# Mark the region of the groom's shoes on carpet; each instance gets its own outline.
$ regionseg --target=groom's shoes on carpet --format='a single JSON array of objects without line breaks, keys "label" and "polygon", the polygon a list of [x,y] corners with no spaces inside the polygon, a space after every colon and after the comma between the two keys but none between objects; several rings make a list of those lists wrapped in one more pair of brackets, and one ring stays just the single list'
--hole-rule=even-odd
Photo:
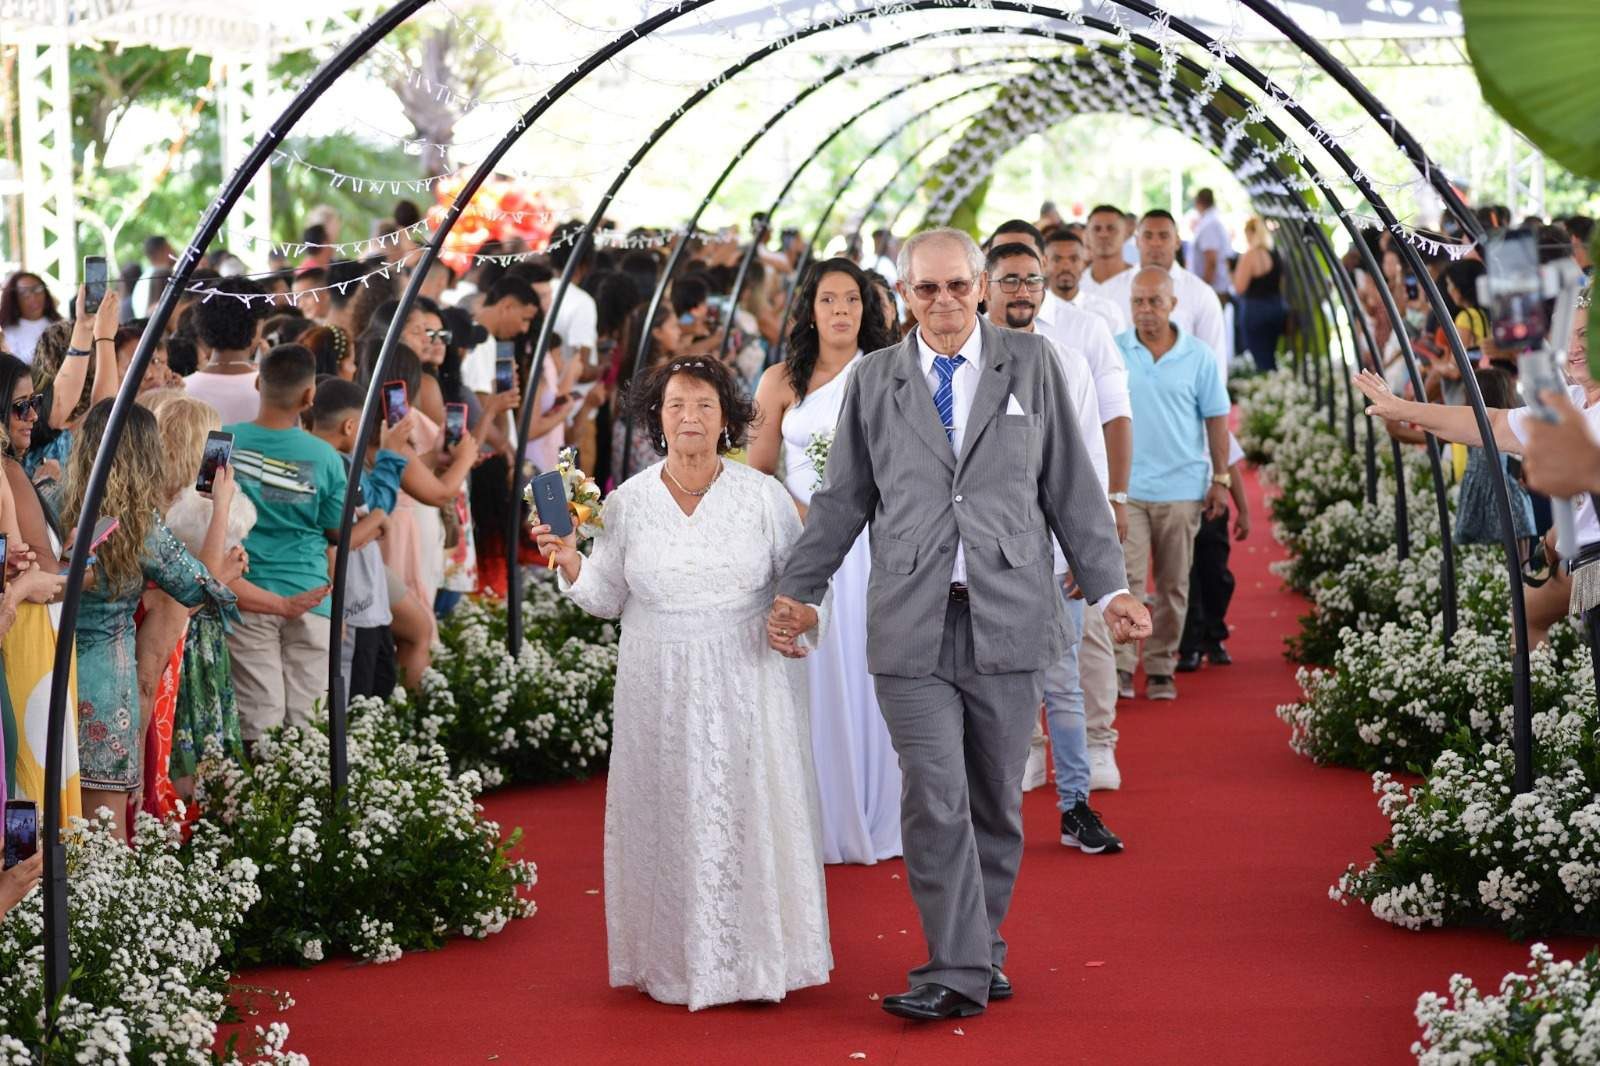
[{"label": "groom's shoes on carpet", "polygon": [[[954,990],[938,984],[927,983],[914,986],[907,993],[885,996],[882,1002],[884,1010],[897,1016],[913,1020],[937,1020],[975,1016],[984,1012],[984,1007]],[[991,989],[995,979],[991,976]]]},{"label": "groom's shoes on carpet", "polygon": [[1003,1000],[1013,998],[1013,988],[1008,976],[997,966],[993,966],[991,975],[988,996],[989,1001]]}]

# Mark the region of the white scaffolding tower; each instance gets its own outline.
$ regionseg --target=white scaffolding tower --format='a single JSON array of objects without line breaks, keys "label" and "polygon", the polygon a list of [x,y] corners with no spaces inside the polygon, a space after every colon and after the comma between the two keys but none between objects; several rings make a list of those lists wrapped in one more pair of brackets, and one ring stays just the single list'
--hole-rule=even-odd
[{"label": "white scaffolding tower", "polygon": [[[326,49],[344,40],[373,18],[385,5],[374,0],[118,0],[0,0],[0,42],[18,49],[19,146],[23,229],[22,265],[61,295],[73,290],[78,274],[75,201],[76,164],[71,133],[70,49],[74,47],[95,48],[110,43],[187,51],[213,57],[222,66],[219,80],[224,174],[232,171],[248,153],[268,121],[269,64],[272,56],[299,51]],[[239,246],[239,234],[266,235],[271,225],[271,175],[263,167],[228,223],[226,243]]]}]

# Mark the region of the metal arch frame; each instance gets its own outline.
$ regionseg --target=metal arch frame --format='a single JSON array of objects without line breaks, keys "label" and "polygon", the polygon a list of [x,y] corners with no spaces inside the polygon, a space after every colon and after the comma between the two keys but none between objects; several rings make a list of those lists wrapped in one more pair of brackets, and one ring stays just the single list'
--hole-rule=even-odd
[{"label": "metal arch frame", "polygon": [[[1505,485],[1494,483],[1512,598],[1512,623],[1516,634],[1513,670],[1514,724],[1513,743],[1518,755],[1518,790],[1531,786],[1531,693],[1528,687],[1527,631],[1518,553]],[[1401,228],[1394,214],[1357,165],[1337,143],[1320,136],[1321,128],[1309,114],[1256,68],[1207,35],[1177,17],[1167,17],[1167,26],[1209,51],[1226,53],[1224,62],[1257,88],[1281,103],[1292,119],[1320,143],[1390,230]],[[1492,436],[1468,358],[1446,313],[1440,292],[1414,248],[1404,240],[1395,242],[1399,253],[1417,277],[1434,313],[1445,323],[1452,354],[1462,373],[1486,446],[1493,449]],[[1441,519],[1443,620],[1447,644],[1457,628],[1454,548],[1436,439],[1426,436]],[[1416,360],[1391,299],[1385,295],[1385,305],[1401,337],[1401,347],[1415,392],[1424,395]],[[1413,140],[1411,150],[1401,147],[1408,160],[1429,180],[1443,182],[1442,176]],[[1481,233],[1476,221],[1451,192],[1443,201],[1469,233]],[[1148,17],[1165,13],[1142,0],[1110,0]],[[1110,33],[1118,33],[1119,27],[1093,16],[1081,16],[1079,22]],[[1159,53],[1160,44],[1138,33],[1128,33],[1129,41]],[[1384,116],[1381,107],[1369,93],[1363,105],[1376,117]],[[1339,65],[1323,51],[1312,56],[1328,69]],[[1178,64],[1195,74],[1204,70],[1180,54]],[[1236,100],[1242,97],[1224,82],[1219,91]],[[1316,187],[1335,202],[1325,183],[1318,182]],[[1263,0],[1239,0],[1255,10]],[[1353,230],[1342,210],[1338,216]],[[1498,450],[1492,450],[1491,459],[1498,461]],[[1357,246],[1365,242],[1353,234]],[[1110,44],[1101,47],[1114,52]]]},{"label": "metal arch frame", "polygon": [[[869,162],[876,158],[891,143],[917,122],[924,120],[935,110],[976,91],[1003,87],[1004,82],[988,82],[946,98],[917,113],[865,152],[823,211],[818,227],[818,232],[826,224],[843,193]],[[730,292],[730,304],[736,307],[748,280],[749,268],[754,261],[756,246],[769,230],[764,227],[753,243],[752,248],[742,259]],[[973,121],[981,111],[963,117],[945,126],[907,155],[902,167],[896,171],[895,178],[931,144],[959,126]],[[805,163],[790,176],[789,182],[775,199],[765,217],[769,220],[773,217],[787,192],[804,167]],[[719,349],[720,354],[725,356],[732,332],[732,320],[725,326]],[[796,272],[802,271],[811,252],[809,243]],[[811,244],[816,243],[814,233]]]},{"label": "metal arch frame", "polygon": [[[297,95],[229,179],[200,222],[141,339],[117,396],[87,485],[76,536],[87,539],[96,520],[110,466],[137,388],[147,369],[157,339],[194,268],[199,252],[215,237],[225,217],[290,128],[330,83],[427,0],[400,0],[327,61]],[[715,0],[680,0],[673,6],[643,20],[602,46],[561,78],[505,135],[466,183],[427,247],[401,299],[400,311],[388,329],[363,407],[355,451],[359,457],[369,446],[375,421],[377,386],[386,374],[390,356],[428,270],[465,207],[495,165],[538,117],[603,63],[657,29]],[[67,675],[84,577],[82,557],[70,563],[51,694],[47,750],[45,812],[48,859],[45,917],[47,1009],[52,1012],[67,975],[64,849],[59,840],[60,784]],[[1483,232],[1415,141],[1325,49],[1262,0],[1240,0],[1291,39],[1378,120],[1417,169],[1432,182],[1464,231],[1479,239]],[[1512,564],[1513,622],[1518,644],[1518,792],[1527,788],[1527,648],[1519,568]],[[332,772],[334,796],[341,801],[345,782],[342,685],[329,691],[329,726],[336,753]],[[1337,145],[1325,145],[1389,228],[1399,224]],[[1458,336],[1441,314],[1481,430],[1488,418]],[[1122,7],[1165,20],[1167,25],[1204,47],[1217,43],[1154,5],[1133,0],[1114,0]],[[1442,307],[1441,297],[1414,249],[1400,241],[1398,249],[1416,274],[1437,314]],[[354,488],[346,493],[338,546],[339,578],[348,555]],[[1271,80],[1235,55],[1226,54],[1225,61],[1264,90],[1273,91]],[[970,6],[1040,15],[1039,5],[976,0]],[[1510,536],[1510,511],[1503,484],[1497,484],[1496,498],[1506,536]],[[1310,132],[1316,126],[1299,106],[1286,101],[1287,110]],[[862,11],[859,18],[808,29],[805,35],[884,13]],[[945,0],[896,7],[893,14],[923,7],[950,7]],[[1044,12],[1056,21],[1080,21],[1055,8]],[[1483,443],[1491,458],[1497,458],[1491,433]],[[342,589],[335,586],[335,607],[342,607]]]},{"label": "metal arch frame", "polygon": [[[1448,502],[1437,440],[1431,434],[1425,436],[1436,501],[1445,535],[1441,578],[1446,621],[1455,618],[1455,593],[1453,555],[1448,537]],[[1381,270],[1357,227],[1311,162],[1301,159],[1299,163],[1328,202],[1330,208],[1347,231],[1364,266],[1374,277],[1381,276]],[[1409,515],[1401,445],[1391,437],[1391,448],[1396,470],[1396,541],[1398,558],[1406,559],[1410,552]],[[1405,330],[1403,317],[1386,288],[1379,286],[1385,312],[1398,339],[1415,390],[1422,395],[1422,385],[1414,351]],[[1235,105],[1248,109],[1252,102],[1234,87],[1225,83],[1218,89]],[[1271,118],[1263,118],[1261,126],[1280,143],[1288,142],[1286,136]],[[1374,500],[1376,492],[1376,464],[1374,455],[1369,461],[1368,498]],[[1362,315],[1357,317],[1376,359],[1375,338]],[[1202,74],[1202,68],[1181,55],[1178,63],[1192,74]],[[1308,382],[1313,362],[1299,359],[1302,379]],[[1174,87],[1186,95],[1193,95],[1196,91],[1185,83],[1175,83]],[[1350,293],[1354,294],[1354,282],[1341,268],[1340,273]],[[1333,262],[1339,262],[1329,245],[1323,251]],[[1312,226],[1310,231],[1321,236],[1325,246],[1326,240],[1319,227]],[[1352,307],[1360,306],[1351,296]],[[1368,418],[1369,437],[1373,431]]]},{"label": "metal arch frame", "polygon": [[[815,89],[843,73],[911,45],[944,37],[1006,35],[1038,38],[1080,46],[1085,43],[1079,36],[1045,28],[997,24],[962,27],[929,32],[876,49],[848,62],[810,86],[766,122],[737,150],[702,200],[660,274],[644,320],[653,320],[696,223],[737,165],[777,122]],[[805,167],[855,120],[908,89],[954,71],[943,71],[892,91],[847,120],[814,147],[781,190],[767,216],[768,221]],[[575,250],[555,289],[547,322],[551,321],[568,288],[576,262],[615,191],[628,174],[624,169],[575,243]],[[762,228],[755,236],[736,273],[733,305],[768,229]],[[652,338],[646,329],[635,357],[634,377],[636,381],[647,365]],[[626,478],[634,425],[630,419],[625,426],[621,471]],[[547,346],[548,329],[542,329],[530,377],[537,373]],[[507,617],[520,618],[520,588],[513,593],[508,583],[508,608],[517,613]],[[719,344],[719,352],[724,354],[732,332],[734,316],[730,313]],[[917,10],[947,6],[937,0],[918,0],[907,8]],[[513,541],[520,526],[520,511],[514,507],[509,532]],[[1026,57],[1001,57],[991,63],[1026,61]],[[519,439],[525,435],[525,421],[519,421]],[[799,37],[808,36],[812,31],[801,31]],[[525,408],[532,398],[525,397]]]},{"label": "metal arch frame", "polygon": [[[641,142],[600,198],[593,213],[575,239],[543,319],[530,361],[529,373],[516,424],[516,441],[526,441],[532,421],[544,362],[554,330],[554,324],[578,266],[587,251],[609,205],[643,159],[683,117],[739,73],[788,47],[792,42],[836,27],[820,24],[755,50],[695,91]],[[953,27],[920,34],[877,48],[839,64],[807,85],[769,117],[733,155],[696,211],[671,255],[680,256],[702,213],[740,162],[781,120],[817,91],[866,64],[927,41],[981,35],[987,31],[973,27]],[[504,534],[508,561],[507,604],[507,646],[512,655],[519,655],[522,639],[521,613],[522,591],[516,556],[524,516],[521,455],[513,465],[512,498]],[[636,358],[635,376],[647,365],[649,330]],[[865,110],[829,135],[807,159],[814,157]],[[664,290],[658,283],[648,313],[654,314]],[[1016,32],[1029,36],[1044,35],[1044,31],[1021,27]],[[939,7],[937,0],[921,0],[912,7]],[[330,655],[330,676],[343,665]],[[873,107],[900,94],[901,88],[880,99]],[[409,315],[409,309],[403,300],[396,315]],[[631,443],[632,421],[628,423],[625,440]],[[629,447],[624,443],[624,472]],[[671,277],[664,268],[662,281]]]},{"label": "metal arch frame", "polygon": [[[204,249],[215,238],[232,206],[244,197],[254,177],[296,123],[329,86],[393,30],[424,5],[428,0],[400,0],[357,34],[317,70],[274,121],[208,207],[178,261],[139,342],[115,399],[86,485],[74,541],[87,544],[92,537],[116,449],[141,382],[163,330]],[[60,839],[61,790],[67,687],[75,644],[75,634],[85,575],[85,555],[75,553],[69,563],[59,623],[48,714],[42,844],[46,858],[44,894],[44,978],[47,1016],[53,1020],[70,972],[70,949],[67,926],[65,848]]]},{"label": "metal arch frame", "polygon": [[[736,308],[751,266],[770,229],[770,222],[802,173],[834,139],[858,118],[898,93],[898,91],[873,103],[823,139],[789,176],[765,213],[763,226],[753,237],[750,247],[742,257],[731,289],[730,304]],[[678,248],[664,269],[650,304],[648,317],[652,319],[675,268]],[[1027,56],[1003,56],[975,62],[959,69],[967,71],[1029,61]],[[852,173],[858,173],[865,161],[875,157],[881,149],[913,123],[909,119],[867,152]],[[1084,43],[1080,38],[1039,28],[1024,30],[1024,36],[1043,36],[1077,45]],[[725,358],[735,322],[730,314],[719,343],[719,358]],[[939,107],[970,94],[974,89],[968,89],[940,101],[919,113],[916,117],[923,117]],[[648,354],[650,340],[646,338],[641,347],[641,357]],[[1004,82],[985,83],[982,88],[1000,87]],[[708,194],[708,200],[715,195],[715,189]],[[1011,32],[1009,28],[995,32]],[[625,449],[624,472],[627,457]]]},{"label": "metal arch frame", "polygon": [[[528,390],[523,399],[517,423],[517,441],[525,440],[532,418],[538,383],[556,318],[576,270],[606,210],[635,167],[681,118],[727,81],[749,67],[801,39],[837,27],[830,24],[805,28],[756,50],[696,91],[642,142],[602,196],[590,218],[575,239],[565,267],[556,284],[530,362]],[[654,316],[694,226],[728,177],[760,140],[800,103],[831,82],[885,56],[929,40],[997,35],[1032,37],[1082,46],[1081,37],[1040,27],[997,25],[978,25],[943,29],[913,36],[870,51],[845,62],[813,81],[762,124],[732,156],[688,223],[652,295],[647,316]],[[505,534],[509,574],[516,578],[516,551],[523,519],[521,460],[514,467],[512,497]],[[507,578],[508,650],[517,655],[521,642],[521,581]],[[930,76],[890,92],[830,133],[807,157],[806,164],[862,115],[909,88],[935,79]],[[638,377],[648,364],[650,337],[646,330],[635,359],[634,377]],[[913,0],[901,12],[945,7],[943,0]],[[631,419],[624,430],[623,471],[625,477],[633,427]],[[754,241],[738,272],[745,275],[758,247]],[[732,314],[720,342],[724,350],[732,330]],[[398,314],[410,313],[403,299]],[[941,71],[934,78],[953,72]]]},{"label": "metal arch frame", "polygon": [[[1299,47],[1379,124],[1412,166],[1432,186],[1466,235],[1480,242],[1485,231],[1411,133],[1388,112],[1377,98],[1317,41],[1265,0],[1238,0]],[[1337,142],[1321,135],[1321,127],[1290,94],[1283,92],[1274,81],[1223,43],[1146,0],[1110,0],[1120,6],[1163,23],[1187,39],[1223,58],[1227,65],[1282,105],[1285,111],[1321,145],[1377,213],[1385,228],[1393,232],[1403,228],[1380,194]],[[1514,792],[1520,794],[1532,788],[1532,718],[1527,619],[1518,548],[1506,485],[1502,479],[1492,479],[1511,600],[1513,640],[1513,747],[1515,755]],[[1407,241],[1398,240],[1395,249],[1411,269],[1441,325],[1459,370],[1489,464],[1499,465],[1500,455],[1472,366],[1437,287],[1416,250]],[[1440,515],[1444,565],[1449,572],[1444,603],[1444,633],[1447,645],[1457,628],[1454,588],[1454,549],[1447,515]],[[1419,395],[1414,356],[1401,342]],[[1079,15],[1084,24],[1104,21]]]}]

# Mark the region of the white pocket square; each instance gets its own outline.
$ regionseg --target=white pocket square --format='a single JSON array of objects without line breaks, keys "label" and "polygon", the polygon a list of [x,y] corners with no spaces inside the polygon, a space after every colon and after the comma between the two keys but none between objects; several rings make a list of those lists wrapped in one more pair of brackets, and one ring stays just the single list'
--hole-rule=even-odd
[{"label": "white pocket square", "polygon": [[1025,415],[1026,413],[1015,396],[1013,393],[1009,397],[1006,412],[1007,415]]}]

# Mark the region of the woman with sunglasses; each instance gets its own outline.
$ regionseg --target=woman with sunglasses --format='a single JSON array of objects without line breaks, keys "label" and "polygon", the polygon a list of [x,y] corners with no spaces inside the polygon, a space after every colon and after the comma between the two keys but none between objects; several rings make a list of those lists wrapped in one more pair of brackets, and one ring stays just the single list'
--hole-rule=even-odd
[{"label": "woman with sunglasses", "polygon": [[[865,660],[868,579],[871,567],[868,537],[861,535],[834,576],[834,622],[806,662],[810,685],[811,740],[819,793],[824,863],[872,863],[901,854],[899,768]],[[755,396],[760,416],[750,448],[749,465],[782,479],[802,517],[823,477],[807,451],[818,438],[832,439],[849,380],[864,354],[895,343],[870,278],[851,260],[840,257],[814,265],[800,282],[785,360],[764,371]]]},{"label": "woman with sunglasses", "polygon": [[9,278],[0,294],[0,330],[3,330],[6,346],[25,363],[31,362],[34,348],[40,336],[49,325],[62,317],[47,287],[38,275],[18,271]]},{"label": "woman with sunglasses", "polygon": [[[20,604],[15,621],[0,643],[0,654],[4,660],[5,685],[14,717],[16,741],[7,740],[15,794],[43,802],[44,750],[33,751],[24,738],[48,734],[44,721],[29,722],[29,716],[43,717],[48,711],[32,698],[35,693],[48,692],[52,682],[61,605]],[[66,569],[60,562],[63,540],[52,512],[43,505],[38,488],[30,481],[18,458],[29,450],[47,403],[47,393],[34,391],[29,367],[13,354],[0,354],[0,403],[4,403],[4,467],[6,490],[13,501],[19,545],[35,545],[34,561],[40,570],[54,575]],[[76,674],[68,685],[66,732],[73,742],[64,745],[62,780],[63,818],[82,814],[78,765]]]}]

